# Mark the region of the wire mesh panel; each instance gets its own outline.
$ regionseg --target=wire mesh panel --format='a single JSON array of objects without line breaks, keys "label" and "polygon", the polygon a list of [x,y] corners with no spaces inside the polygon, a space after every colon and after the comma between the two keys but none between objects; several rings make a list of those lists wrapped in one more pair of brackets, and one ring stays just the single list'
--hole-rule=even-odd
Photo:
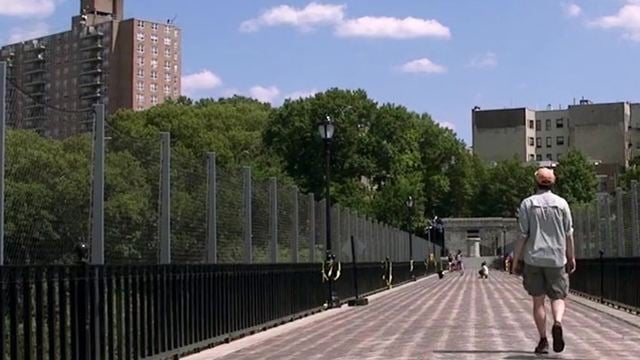
[{"label": "wire mesh panel", "polygon": [[172,263],[206,263],[207,215],[207,165],[205,156],[195,156],[185,149],[180,147],[173,147],[171,151],[171,244]]},{"label": "wire mesh panel", "polygon": [[160,153],[161,147],[159,135],[142,138],[129,135],[124,131],[109,125],[107,131],[105,183],[105,218],[104,223],[105,245],[105,262],[110,263],[142,263],[151,264],[158,262],[158,231],[161,162]]},{"label": "wire mesh panel", "polygon": [[278,262],[291,263],[291,244],[293,237],[293,212],[294,208],[293,203],[294,199],[293,194],[293,190],[290,186],[278,186]]},{"label": "wire mesh panel", "polygon": [[316,213],[315,222],[316,220],[315,228],[316,234],[315,238],[316,242],[316,247],[315,251],[316,257],[320,262],[325,260],[326,254],[325,249],[326,239],[326,202],[323,200],[316,202],[315,215]]},{"label": "wire mesh panel", "polygon": [[606,233],[608,236],[605,243],[605,256],[609,257],[616,256],[617,252],[618,242],[618,233],[617,229],[618,221],[618,216],[616,206],[616,202],[615,197],[607,196],[607,208],[604,210],[608,210],[608,227]]},{"label": "wire mesh panel", "polygon": [[271,261],[270,256],[270,243],[271,239],[270,228],[270,204],[269,181],[265,180],[259,181],[255,179],[252,183],[252,236],[252,254],[254,263],[267,263]]},{"label": "wire mesh panel", "polygon": [[622,210],[623,214],[624,234],[624,256],[632,256],[632,243],[633,233],[632,229],[633,227],[632,223],[633,219],[632,202],[632,197],[630,192],[625,192],[622,197],[623,203]]},{"label": "wire mesh panel", "polygon": [[309,196],[305,194],[298,194],[298,213],[299,235],[299,262],[310,262],[310,250],[309,245],[311,237],[312,221],[311,215],[309,210],[311,201]]},{"label": "wire mesh panel", "polygon": [[243,180],[242,171],[236,168],[230,169],[217,168],[217,185],[218,239],[218,261],[221,263],[239,263],[243,261]]},{"label": "wire mesh panel", "polygon": [[[67,263],[75,261],[73,251],[78,242],[90,243],[92,149],[94,110],[90,109],[79,111],[57,108],[49,105],[40,86],[45,85],[29,77],[20,84],[10,78],[7,85],[8,97],[7,125],[16,130],[9,130],[6,135],[5,194],[5,264],[36,264]],[[20,107],[13,107],[13,102],[21,103]],[[10,109],[21,109],[14,112]]]},{"label": "wire mesh panel", "polygon": [[587,246],[589,257],[596,257],[598,252],[601,247],[600,237],[601,235],[599,226],[600,222],[598,216],[598,204],[594,202],[587,205],[587,227],[587,236],[588,244]]}]

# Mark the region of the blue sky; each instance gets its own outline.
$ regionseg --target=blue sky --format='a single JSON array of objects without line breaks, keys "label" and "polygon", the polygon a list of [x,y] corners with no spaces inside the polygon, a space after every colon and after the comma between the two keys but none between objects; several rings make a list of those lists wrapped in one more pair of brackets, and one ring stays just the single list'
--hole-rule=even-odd
[{"label": "blue sky", "polygon": [[[435,119],[452,127],[467,144],[471,142],[470,111],[476,105],[485,108],[566,106],[583,96],[596,102],[617,101],[640,101],[638,86],[640,82],[640,0],[594,0],[572,1],[530,0],[384,0],[305,1],[211,0],[125,0],[126,16],[162,21],[177,16],[176,24],[183,29],[183,64],[184,90],[193,97],[218,96],[240,93],[278,104],[287,96],[300,96],[332,87],[363,88],[377,101],[401,104],[414,111],[430,113]],[[71,15],[78,14],[79,0],[0,0],[0,43],[35,35],[68,29]]]}]

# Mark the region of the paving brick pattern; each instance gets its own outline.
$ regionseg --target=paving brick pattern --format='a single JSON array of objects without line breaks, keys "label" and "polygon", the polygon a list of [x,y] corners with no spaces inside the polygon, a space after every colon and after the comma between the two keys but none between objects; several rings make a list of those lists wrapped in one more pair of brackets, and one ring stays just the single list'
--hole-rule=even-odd
[{"label": "paving brick pattern", "polygon": [[[569,302],[564,321],[566,348],[563,353],[537,356],[532,353],[538,339],[531,315],[531,300],[522,288],[519,277],[493,272],[488,280],[482,280],[473,275],[447,274],[443,280],[431,277],[403,287],[374,299],[365,307],[336,310],[335,314],[310,322],[304,327],[279,333],[222,356],[216,356],[215,348],[192,359],[250,360],[301,359],[474,359],[640,359],[640,328],[574,302]],[[548,314],[548,326],[550,330],[551,318]]]}]

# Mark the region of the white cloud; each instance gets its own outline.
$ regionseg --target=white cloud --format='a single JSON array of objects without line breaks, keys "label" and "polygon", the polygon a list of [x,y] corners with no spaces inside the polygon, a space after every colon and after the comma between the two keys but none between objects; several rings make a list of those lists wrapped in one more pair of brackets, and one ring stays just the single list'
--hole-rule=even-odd
[{"label": "white cloud", "polygon": [[450,129],[455,131],[456,127],[452,122],[436,120],[436,121],[441,127]]},{"label": "white cloud", "polygon": [[222,80],[215,74],[209,70],[202,70],[200,72],[188,75],[183,76],[181,80],[182,89],[182,93],[186,95],[192,95],[200,91],[214,89],[222,84]]},{"label": "white cloud", "polygon": [[407,17],[403,19],[391,17],[375,17],[367,16],[354,19],[347,20],[339,24],[336,29],[336,35],[344,37],[355,37],[386,38],[401,39],[425,37],[450,38],[451,34],[449,28],[443,25],[436,20]]},{"label": "white cloud", "polygon": [[565,15],[569,17],[577,17],[581,15],[582,15],[582,8],[578,5],[574,3],[566,3],[562,5]]},{"label": "white cloud", "polygon": [[469,63],[467,67],[478,68],[492,68],[498,66],[497,55],[492,52],[486,52],[486,53],[479,55],[474,56]]},{"label": "white cloud", "polygon": [[413,73],[431,73],[436,74],[445,73],[447,69],[444,66],[434,63],[429,59],[425,57],[425,58],[418,59],[405,63],[401,68],[402,72]]},{"label": "white cloud", "polygon": [[41,37],[49,33],[49,26],[45,23],[39,22],[34,24],[30,27],[15,27],[10,29],[9,32],[8,43],[17,43],[23,41]]},{"label": "white cloud", "polygon": [[635,41],[640,41],[640,2],[632,0],[629,0],[615,15],[603,16],[589,23],[589,25],[603,29],[620,28],[625,30],[624,37]]},{"label": "white cloud", "polygon": [[283,97],[285,99],[296,100],[298,99],[311,97],[315,95],[318,91],[315,89],[311,89],[313,90],[309,90],[297,91],[287,94]]},{"label": "white cloud", "polygon": [[280,90],[275,86],[264,87],[257,85],[249,88],[249,96],[253,98],[262,102],[273,103],[277,100],[280,94]]},{"label": "white cloud", "polygon": [[0,0],[0,15],[9,16],[32,17],[30,16],[41,17],[46,17],[52,14],[55,10],[56,1],[52,0]]},{"label": "white cloud", "polygon": [[241,31],[250,32],[256,31],[263,27],[285,25],[292,26],[304,31],[310,30],[317,26],[326,25],[334,25],[343,21],[345,5],[320,4],[313,2],[303,8],[299,9],[286,5],[281,5],[270,9],[264,12],[257,18],[248,20],[243,22],[240,27]]}]

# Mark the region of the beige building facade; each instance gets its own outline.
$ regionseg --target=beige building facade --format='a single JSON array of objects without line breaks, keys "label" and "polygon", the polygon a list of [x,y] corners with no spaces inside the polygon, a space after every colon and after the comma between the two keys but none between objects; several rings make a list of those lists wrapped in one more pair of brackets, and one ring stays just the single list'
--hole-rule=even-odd
[{"label": "beige building facade", "polygon": [[640,104],[631,104],[624,102],[595,104],[583,99],[578,105],[572,105],[565,109],[549,110],[533,110],[525,108],[483,110],[477,107],[472,110],[473,142],[473,152],[488,163],[516,157],[524,162],[532,161],[544,165],[553,165],[572,148],[579,150],[596,165],[596,169],[601,179],[601,189],[615,187],[615,178],[619,172],[629,166],[631,160],[640,153]]},{"label": "beige building facade", "polygon": [[91,129],[90,110],[95,103],[104,103],[109,114],[123,108],[142,110],[161,103],[167,99],[179,97],[181,84],[181,30],[170,23],[160,23],[136,19],[123,19],[124,0],[80,0],[80,15],[72,17],[71,30],[4,46],[0,50],[0,60],[8,62],[8,114],[7,125],[11,127],[34,129],[45,136],[62,137]]}]

